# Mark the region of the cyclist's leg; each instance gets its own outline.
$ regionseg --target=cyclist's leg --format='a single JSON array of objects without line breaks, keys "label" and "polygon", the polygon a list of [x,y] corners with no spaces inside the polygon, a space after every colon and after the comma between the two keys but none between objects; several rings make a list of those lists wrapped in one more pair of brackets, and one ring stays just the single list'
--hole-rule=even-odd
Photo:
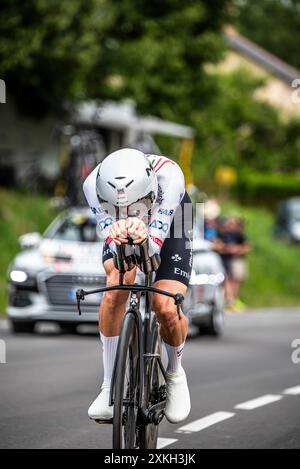
[{"label": "cyclist's leg", "polygon": [[[175,372],[180,368],[184,344],[187,336],[188,328],[188,321],[181,309],[181,319],[179,319],[177,309],[173,299],[155,293],[153,300],[153,308],[160,323],[160,333],[167,350],[169,360],[168,369]],[[157,272],[156,279],[154,286],[174,294],[179,293],[185,295],[188,287],[189,279],[192,267],[191,258],[191,252],[186,252],[179,248],[183,245],[182,240],[176,240],[168,239],[165,242],[161,255],[161,264]]]},{"label": "cyclist's leg", "polygon": [[[121,324],[125,310],[125,306],[129,293],[127,292],[115,290],[117,291],[106,292],[103,297],[99,310],[99,329],[102,334],[107,337],[118,336],[119,334]],[[114,265],[113,259],[108,259],[103,263],[107,278],[106,282],[107,286],[117,285],[119,282],[119,272]],[[124,274],[124,284],[134,283],[136,272],[136,268],[131,271]]]},{"label": "cyclist's leg", "polygon": [[[165,296],[160,299],[158,294],[155,298],[154,309],[160,323],[160,333],[166,349],[168,357],[168,364],[166,376],[166,390],[167,394],[165,412],[166,417],[170,423],[178,423],[184,420],[189,415],[191,407],[190,396],[186,376],[183,368],[181,364],[188,326],[187,320],[182,312],[180,321],[174,301],[164,300]],[[155,286],[173,293],[185,293],[187,286],[177,281],[167,280],[157,280]]]},{"label": "cyclist's leg", "polygon": [[[100,394],[92,404],[89,409],[88,413],[91,418],[97,420],[110,420],[113,415],[113,409],[109,405],[110,386],[118,343],[121,324],[125,310],[125,306],[129,293],[116,290],[112,292],[106,292],[103,297],[99,310],[99,328],[103,350],[103,358],[104,378]],[[115,268],[111,253],[108,247],[104,245],[103,258],[104,267],[107,277],[107,286],[116,285],[119,283],[119,271]],[[135,278],[135,269],[124,274],[124,283],[133,283]]]},{"label": "cyclist's leg", "polygon": [[[181,360],[188,327],[187,319],[181,311],[181,320],[179,320],[176,307],[173,300],[157,294],[153,299],[153,308],[161,325],[160,333],[165,344],[168,356],[168,363],[166,385],[167,383],[167,396],[165,414],[168,420],[172,423],[177,423],[183,420],[188,416],[191,407],[188,387],[185,373],[181,365]],[[189,237],[191,230],[186,229],[182,229],[181,236],[176,236],[174,226],[171,226],[170,233],[170,237],[165,240],[161,253],[161,263],[156,275],[155,286],[173,293],[180,293],[185,294],[188,286],[192,268],[192,250],[191,241]],[[184,203],[190,204],[189,196],[185,196]],[[185,228],[184,218],[178,221]],[[188,223],[190,229],[192,223]]]},{"label": "cyclist's leg", "polygon": [[[177,347],[184,343],[187,335],[188,327],[188,322],[181,309],[181,319],[178,318],[177,308],[174,304],[174,299],[157,294],[153,299],[153,308],[160,323],[160,334],[164,342],[172,346]],[[187,286],[179,281],[164,279],[155,282],[154,287],[167,291],[174,294],[179,293],[185,295],[187,290]]]},{"label": "cyclist's leg", "polygon": [[[125,312],[125,307],[129,292],[117,290],[116,291],[106,292],[103,297],[99,310],[99,328],[101,339],[103,346],[103,355],[104,377],[104,381],[110,381],[112,376],[122,320]],[[103,263],[107,278],[106,282],[107,286],[117,285],[119,282],[119,272],[114,265],[111,252],[108,247],[104,247],[103,256]],[[125,284],[134,283],[136,272],[136,268],[131,271],[125,273],[123,280]]]},{"label": "cyclist's leg", "polygon": [[[180,207],[176,213],[169,234],[164,243],[161,252],[161,263],[156,275],[155,282],[155,286],[173,293],[180,293],[184,295],[186,293],[192,269],[192,248],[191,239],[193,222],[192,215],[192,207],[189,195],[185,194]],[[186,318],[182,312],[181,316],[181,320],[178,319],[177,308],[174,304],[173,299],[160,295],[154,295],[153,301],[154,309],[161,324],[161,336],[165,343],[174,346],[180,346],[186,340],[188,326]]]}]

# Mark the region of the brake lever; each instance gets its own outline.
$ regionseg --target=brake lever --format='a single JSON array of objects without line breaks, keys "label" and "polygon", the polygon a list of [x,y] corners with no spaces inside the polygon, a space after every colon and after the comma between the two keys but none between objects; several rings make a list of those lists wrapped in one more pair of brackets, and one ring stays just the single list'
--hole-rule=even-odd
[{"label": "brake lever", "polygon": [[81,312],[80,301],[83,301],[85,298],[85,291],[82,289],[80,289],[76,291],[77,307],[79,315],[81,316],[82,313]]},{"label": "brake lever", "polygon": [[184,300],[184,296],[183,295],[178,293],[179,294],[175,294],[174,298],[174,302],[177,307],[177,312],[179,320],[181,320],[181,307]]}]

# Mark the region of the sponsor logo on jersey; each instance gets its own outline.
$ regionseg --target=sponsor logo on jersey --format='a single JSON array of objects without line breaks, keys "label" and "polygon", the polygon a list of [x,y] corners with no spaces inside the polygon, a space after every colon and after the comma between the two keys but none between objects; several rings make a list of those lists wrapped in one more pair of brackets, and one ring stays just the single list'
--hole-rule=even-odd
[{"label": "sponsor logo on jersey", "polygon": [[172,216],[174,214],[174,210],[170,209],[172,210],[164,209],[159,209],[158,212],[159,214],[168,216]]},{"label": "sponsor logo on jersey", "polygon": [[179,254],[176,254],[171,257],[171,258],[174,262],[178,262],[182,260],[182,259]]},{"label": "sponsor logo on jersey", "polygon": [[160,230],[161,230],[166,233],[167,233],[169,228],[169,224],[167,223],[163,223],[162,221],[158,220],[154,220],[150,223],[149,227],[154,228]]},{"label": "sponsor logo on jersey", "polygon": [[102,230],[106,229],[108,227],[113,224],[113,219],[109,217],[102,221],[99,221],[99,225],[101,229]]},{"label": "sponsor logo on jersey", "polygon": [[106,211],[100,207],[99,208],[93,207],[91,207],[91,210],[94,215],[98,214],[102,214],[107,212]]},{"label": "sponsor logo on jersey", "polygon": [[186,272],[181,269],[177,267],[175,267],[174,270],[175,275],[180,275],[178,276],[184,277],[188,279],[190,278],[190,273]]}]

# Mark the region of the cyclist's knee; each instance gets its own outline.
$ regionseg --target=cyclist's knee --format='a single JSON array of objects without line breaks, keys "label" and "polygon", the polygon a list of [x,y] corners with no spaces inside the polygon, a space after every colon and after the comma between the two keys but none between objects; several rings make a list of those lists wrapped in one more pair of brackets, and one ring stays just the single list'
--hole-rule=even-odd
[{"label": "cyclist's knee", "polygon": [[162,298],[164,297],[159,298],[160,295],[155,295],[153,301],[153,308],[159,321],[165,328],[169,329],[173,329],[178,323],[178,318],[177,309],[172,298]]},{"label": "cyclist's knee", "polygon": [[[115,291],[111,291],[109,292],[105,292],[103,299],[105,301],[106,307],[107,305],[110,309],[114,309],[114,308],[124,304],[127,300],[128,296],[128,292]],[[117,283],[108,283],[107,281],[107,286],[117,285],[115,284]]]},{"label": "cyclist's knee", "polygon": [[[105,301],[112,307],[123,305],[127,300],[128,296],[128,292],[123,291],[119,290],[107,292],[104,295]],[[106,283],[107,286],[113,286],[119,284],[119,271],[114,267],[113,262],[107,261],[104,266],[106,271],[107,278]],[[135,276],[135,269],[126,273],[124,277],[124,284],[129,284],[134,282]]]}]

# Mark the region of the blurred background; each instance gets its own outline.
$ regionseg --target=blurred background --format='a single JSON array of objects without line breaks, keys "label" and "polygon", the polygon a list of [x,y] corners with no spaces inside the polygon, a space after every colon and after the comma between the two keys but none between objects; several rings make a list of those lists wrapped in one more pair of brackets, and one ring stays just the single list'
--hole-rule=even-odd
[{"label": "blurred background", "polygon": [[[217,0],[213,1],[163,0],[63,0],[25,0],[1,0],[0,11],[0,314],[5,314],[7,302],[7,269],[20,249],[19,236],[29,232],[43,233],[58,212],[67,207],[84,205],[82,182],[92,169],[110,152],[123,146],[131,146],[150,153],[161,153],[177,160],[184,170],[189,190],[195,202],[206,202],[204,235],[220,256],[231,283],[226,286],[227,306],[235,310],[251,307],[300,305],[299,276],[300,196],[300,57],[298,49],[300,25],[300,0]],[[36,247],[41,240],[37,237],[23,240],[23,249]],[[19,274],[10,282],[17,284],[23,281]],[[71,222],[77,226],[83,223],[78,217]],[[231,263],[232,256],[243,262]]]}]

